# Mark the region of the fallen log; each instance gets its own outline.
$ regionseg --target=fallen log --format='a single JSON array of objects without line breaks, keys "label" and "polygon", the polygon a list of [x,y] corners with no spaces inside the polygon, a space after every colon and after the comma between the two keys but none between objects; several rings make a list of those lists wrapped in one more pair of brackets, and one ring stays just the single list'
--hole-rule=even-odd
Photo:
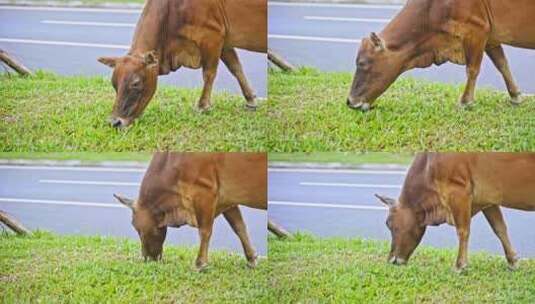
[{"label": "fallen log", "polygon": [[33,75],[32,74],[31,70],[26,67],[11,56],[6,52],[1,49],[0,50],[0,60],[5,63],[14,70],[21,75],[25,76],[29,75]]},{"label": "fallen log", "polygon": [[268,48],[268,59],[274,64],[283,70],[288,72],[292,72],[296,70],[296,69],[297,68],[287,61],[281,56],[272,50]]},{"label": "fallen log", "polygon": [[0,211],[0,222],[4,224],[16,233],[20,235],[28,235],[32,232],[25,227],[19,222],[17,220],[10,216],[6,213],[2,211]]},{"label": "fallen log", "polygon": [[279,225],[268,219],[268,230],[275,235],[280,238],[287,238],[291,237],[291,234],[289,232]]}]

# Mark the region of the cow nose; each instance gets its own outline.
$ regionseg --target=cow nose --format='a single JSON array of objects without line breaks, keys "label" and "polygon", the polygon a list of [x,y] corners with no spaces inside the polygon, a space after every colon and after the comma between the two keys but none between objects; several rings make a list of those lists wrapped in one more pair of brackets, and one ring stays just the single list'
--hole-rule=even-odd
[{"label": "cow nose", "polygon": [[117,128],[122,126],[122,120],[118,118],[111,118],[110,122],[112,126]]},{"label": "cow nose", "polygon": [[346,102],[347,106],[350,106],[351,104],[349,97],[348,99],[347,97]]}]

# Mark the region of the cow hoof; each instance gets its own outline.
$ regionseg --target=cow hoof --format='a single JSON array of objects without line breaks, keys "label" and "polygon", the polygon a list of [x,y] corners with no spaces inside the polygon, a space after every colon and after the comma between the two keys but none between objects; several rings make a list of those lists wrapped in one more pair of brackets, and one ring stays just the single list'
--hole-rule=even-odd
[{"label": "cow hoof", "polygon": [[515,258],[511,261],[508,261],[508,269],[512,271],[516,271],[514,270],[518,269],[518,260],[519,259]]},{"label": "cow hoof", "polygon": [[196,271],[199,272],[205,272],[208,268],[208,264],[206,263],[197,263],[196,266]]},{"label": "cow hoof", "polygon": [[348,99],[347,104],[347,106],[352,109],[356,110],[360,110],[364,112],[369,111],[371,107],[369,103],[366,103],[360,102],[356,104],[352,104]]},{"label": "cow hoof", "polygon": [[459,104],[460,108],[465,110],[469,110],[473,108],[473,103],[474,105],[473,101],[469,101],[465,102],[466,101],[460,101]]},{"label": "cow hoof", "polygon": [[457,274],[461,274],[461,273],[465,272],[466,268],[466,264],[462,264],[464,265],[456,265],[454,269],[454,270]]},{"label": "cow hoof", "polygon": [[207,113],[211,110],[211,105],[198,105],[196,108],[197,112],[202,113],[200,114]]},{"label": "cow hoof", "polygon": [[251,111],[256,111],[257,108],[259,106],[255,103],[249,104],[251,103],[246,103],[245,105],[245,109]]},{"label": "cow hoof", "polygon": [[520,105],[523,101],[523,99],[521,95],[519,93],[518,95],[510,98],[510,100],[509,100],[512,105]]},{"label": "cow hoof", "polygon": [[252,260],[249,260],[247,263],[248,268],[252,269],[256,268],[257,264],[257,260],[256,258]]}]

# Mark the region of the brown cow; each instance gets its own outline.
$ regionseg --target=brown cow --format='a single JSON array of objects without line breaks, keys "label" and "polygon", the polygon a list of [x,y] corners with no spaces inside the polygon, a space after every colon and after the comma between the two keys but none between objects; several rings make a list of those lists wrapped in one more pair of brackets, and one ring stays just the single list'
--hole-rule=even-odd
[{"label": "brown cow", "polygon": [[113,68],[112,84],[117,93],[110,123],[116,127],[125,127],[142,114],[155,92],[158,75],[165,75],[183,66],[194,69],[202,68],[204,84],[201,96],[198,102],[198,110],[207,111],[211,105],[210,97],[220,58],[238,81],[246,101],[246,107],[250,109],[256,108],[255,95],[244,74],[235,48],[264,53],[267,51],[267,0],[147,0],[141,16],[137,24],[131,47],[127,55],[120,57],[100,57],[98,61]]},{"label": "brown cow", "polygon": [[368,110],[376,99],[394,82],[401,73],[414,68],[425,68],[434,64],[439,65],[448,61],[466,66],[467,80],[464,92],[460,99],[460,105],[469,105],[474,100],[474,90],[484,51],[488,55],[503,77],[513,104],[521,103],[520,92],[512,76],[501,43],[517,47],[535,49],[535,1],[529,0],[510,1],[506,0],[458,0],[444,1],[422,0],[409,0],[395,18],[378,34],[372,33],[369,38],[363,38],[356,61],[357,67],[347,102],[348,106],[355,109]]},{"label": "brown cow", "polygon": [[249,237],[238,205],[243,205],[253,208],[267,210],[267,157],[265,153],[168,153],[155,153],[142,181],[138,199],[134,201],[117,195],[114,196],[133,211],[132,224],[138,233],[142,244],[142,253],[145,259],[158,260],[162,257],[163,245],[168,227],[178,227],[187,225],[198,228],[201,243],[196,263],[197,269],[202,270],[207,266],[208,247],[214,221],[218,215],[223,214],[233,230],[239,236],[249,267],[255,267],[257,255]]},{"label": "brown cow", "polygon": [[397,201],[393,199],[377,195],[380,200],[389,207],[389,215],[386,223],[392,234],[391,249],[388,260],[394,264],[405,264],[421,240],[428,225],[438,225],[445,223],[455,226],[459,241],[459,247],[456,268],[459,272],[467,265],[467,252],[471,218],[481,210],[503,246],[507,260],[511,269],[516,267],[517,259],[515,251],[510,242],[500,206],[529,211],[535,211],[535,153],[424,153],[416,156],[407,174],[400,197]]}]

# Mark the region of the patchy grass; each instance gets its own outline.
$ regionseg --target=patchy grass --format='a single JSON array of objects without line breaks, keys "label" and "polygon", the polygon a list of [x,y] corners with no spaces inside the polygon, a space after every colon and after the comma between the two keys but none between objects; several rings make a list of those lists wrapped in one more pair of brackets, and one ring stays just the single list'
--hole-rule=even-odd
[{"label": "patchy grass", "polygon": [[90,151],[94,152],[121,151],[150,151],[168,149],[183,151],[254,151],[265,150],[267,142],[265,137],[272,123],[267,114],[268,105],[263,102],[255,113],[244,109],[244,101],[241,96],[224,93],[213,94],[214,109],[208,114],[198,114],[193,107],[200,95],[200,89],[179,89],[169,86],[160,86],[155,97],[142,116],[128,130],[116,130],[108,124],[107,119],[111,112],[115,93],[108,79],[101,77],[64,77],[39,71],[36,76],[25,79],[17,76],[0,75],[0,150],[11,152],[53,152]]},{"label": "patchy grass", "polygon": [[268,303],[268,274],[270,270],[267,261],[262,260],[256,269],[252,270],[247,268],[245,260],[242,256],[225,252],[212,250],[210,254],[211,266],[205,273],[198,273],[193,270],[193,262],[197,252],[195,248],[189,248],[169,246],[165,248],[163,261],[144,263],[140,255],[138,241],[100,237],[90,237],[72,236],[62,237],[47,233],[38,232],[34,237],[19,237],[6,234],[0,235],[0,302],[5,303],[205,303]]},{"label": "patchy grass", "polygon": [[298,152],[288,153],[276,152],[274,153],[269,153],[269,161],[292,162],[300,163],[304,162],[309,163],[339,163],[356,165],[365,164],[410,164],[413,158],[413,155],[409,153],[396,153],[374,152],[365,152],[361,153],[355,152]]},{"label": "patchy grass", "polygon": [[146,162],[150,160],[152,156],[152,153],[146,152],[105,152],[101,153],[85,152],[0,152],[0,159],[18,159],[41,160],[79,160],[90,163],[94,162],[109,161],[139,161]]},{"label": "patchy grass", "polygon": [[535,109],[535,97],[525,97],[525,103],[519,106],[513,106],[508,103],[506,93],[478,87],[475,104],[470,110],[461,109],[456,102],[464,87],[425,81],[402,77],[377,101],[375,109],[366,113],[349,109],[346,105],[346,98],[350,87],[352,75],[348,73],[326,73],[307,68],[303,68],[292,74],[273,70],[269,70],[269,114],[271,118],[269,143],[268,148],[269,152],[312,151],[378,151],[397,152],[401,151],[442,150],[469,151],[477,150],[524,151],[535,149],[535,120],[533,116]]},{"label": "patchy grass", "polygon": [[385,263],[389,248],[386,242],[352,239],[318,239],[305,235],[299,235],[293,240],[283,240],[269,239],[269,262],[272,269],[273,285],[273,297],[280,303],[535,303],[535,260],[524,260],[520,262],[520,268],[513,272],[507,269],[505,258],[484,253],[471,254],[467,271],[461,274],[454,273],[452,266],[456,255],[455,249],[447,250],[425,247],[418,247],[408,266],[396,266]]}]

